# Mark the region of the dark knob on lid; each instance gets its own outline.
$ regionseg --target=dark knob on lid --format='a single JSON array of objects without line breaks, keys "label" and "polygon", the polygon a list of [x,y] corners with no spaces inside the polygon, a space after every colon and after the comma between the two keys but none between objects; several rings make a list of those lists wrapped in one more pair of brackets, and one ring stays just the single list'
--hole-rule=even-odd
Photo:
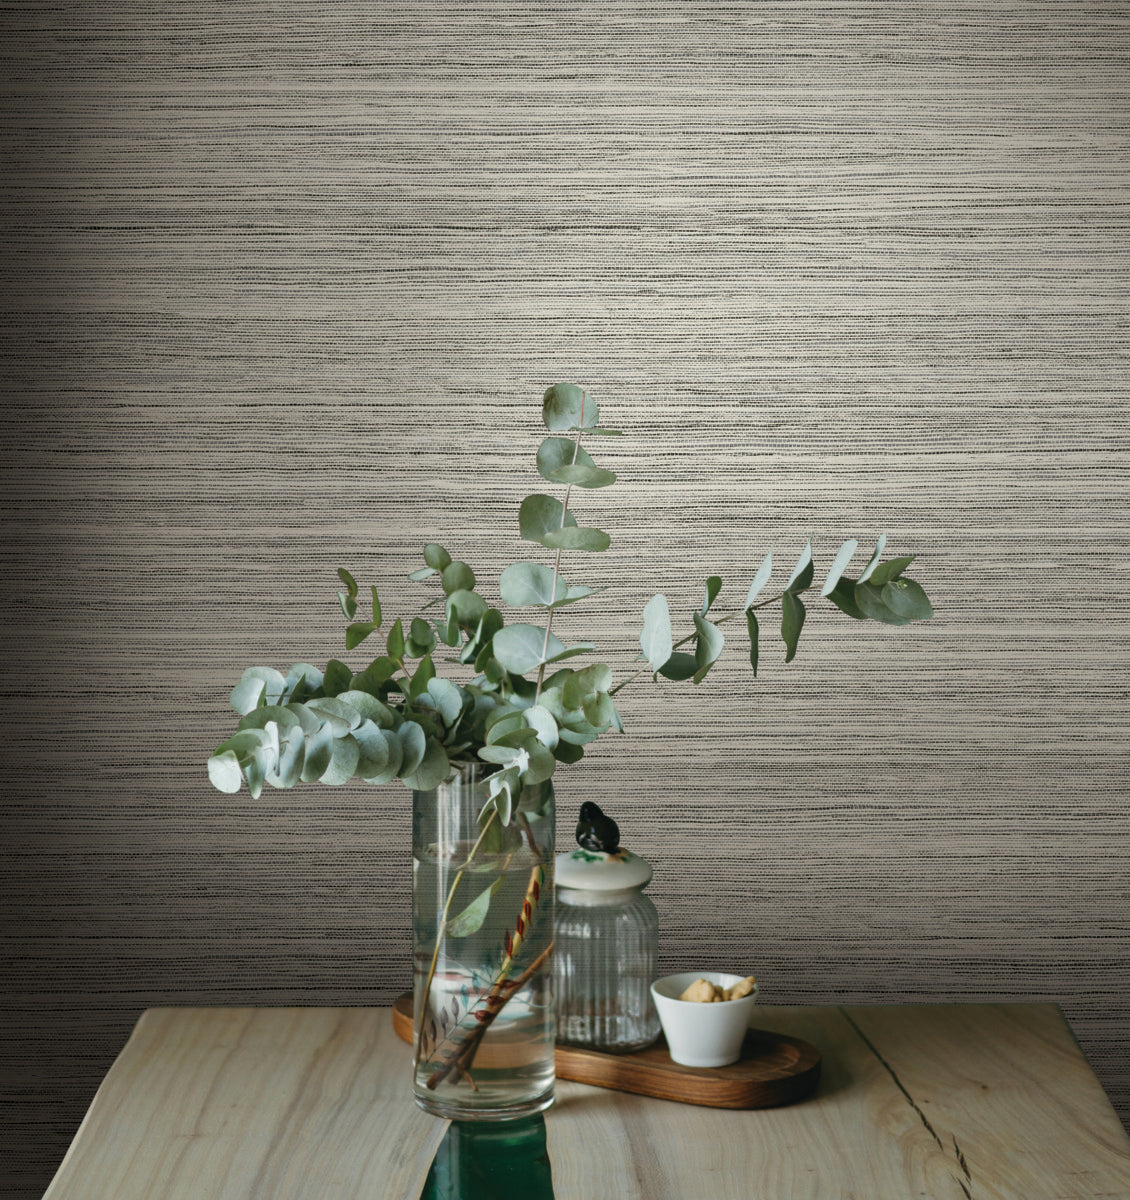
[{"label": "dark knob on lid", "polygon": [[615,821],[608,817],[594,802],[586,802],[581,806],[576,833],[576,839],[579,845],[586,850],[613,853],[619,848],[619,829]]}]

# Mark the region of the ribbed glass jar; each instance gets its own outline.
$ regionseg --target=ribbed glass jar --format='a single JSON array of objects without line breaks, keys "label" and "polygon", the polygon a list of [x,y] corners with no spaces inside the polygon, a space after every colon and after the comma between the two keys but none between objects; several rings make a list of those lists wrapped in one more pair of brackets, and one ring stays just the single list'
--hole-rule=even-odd
[{"label": "ribbed glass jar", "polygon": [[656,978],[658,947],[658,914],[641,886],[612,891],[598,891],[557,886],[554,954],[558,1042],[616,1053],[628,1053],[647,1047],[659,1036],[660,1026],[650,994],[650,984]]}]

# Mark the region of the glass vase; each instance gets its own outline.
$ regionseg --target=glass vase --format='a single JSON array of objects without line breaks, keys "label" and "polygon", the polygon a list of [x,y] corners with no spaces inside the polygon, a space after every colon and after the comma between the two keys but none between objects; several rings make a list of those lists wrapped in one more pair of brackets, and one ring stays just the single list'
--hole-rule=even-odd
[{"label": "glass vase", "polygon": [[458,1120],[497,1120],[524,1117],[547,1108],[553,1100],[555,1026],[551,954],[553,938],[554,797],[551,782],[526,789],[517,800],[510,825],[503,827],[497,814],[480,816],[487,799],[484,768],[469,764],[454,779],[429,792],[413,792],[414,1092],[417,1103],[433,1115]]}]

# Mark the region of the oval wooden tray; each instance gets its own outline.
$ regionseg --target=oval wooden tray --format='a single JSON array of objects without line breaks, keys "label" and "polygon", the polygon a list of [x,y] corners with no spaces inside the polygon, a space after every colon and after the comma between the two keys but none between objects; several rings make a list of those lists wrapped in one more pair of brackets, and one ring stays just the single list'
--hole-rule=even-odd
[{"label": "oval wooden tray", "polygon": [[[723,1068],[691,1068],[673,1062],[662,1039],[650,1047],[634,1054],[616,1055],[562,1045],[556,1047],[556,1074],[558,1078],[674,1101],[714,1107],[743,1109],[766,1108],[792,1103],[808,1095],[815,1088],[820,1076],[820,1052],[807,1041],[753,1028],[746,1037],[739,1062]],[[413,1041],[412,994],[407,992],[398,998],[393,1008],[393,1023],[396,1034],[411,1045]]]}]

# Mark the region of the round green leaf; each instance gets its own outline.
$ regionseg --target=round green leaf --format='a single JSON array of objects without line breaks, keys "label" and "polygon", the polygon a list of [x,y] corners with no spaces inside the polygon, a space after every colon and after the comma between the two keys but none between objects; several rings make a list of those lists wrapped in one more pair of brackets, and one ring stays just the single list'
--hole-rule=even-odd
[{"label": "round green leaf", "polygon": [[614,473],[597,468],[590,455],[569,438],[546,438],[537,451],[537,465],[539,473],[545,478],[553,482],[578,485],[584,488],[604,487],[616,480]]},{"label": "round green leaf", "polygon": [[557,549],[581,550],[595,552],[607,550],[611,543],[611,537],[606,533],[597,529],[565,528],[546,534],[541,540],[542,544],[548,548]]},{"label": "round green leaf", "polygon": [[457,591],[463,590],[472,591],[475,586],[475,577],[473,571],[466,563],[459,561],[452,561],[442,571],[442,585],[444,593],[449,596]]},{"label": "round green leaf", "polygon": [[912,620],[929,619],[933,614],[932,605],[920,585],[911,579],[897,578],[883,585],[881,596],[882,600],[891,611],[901,617],[906,617]]},{"label": "round green leaf", "polygon": [[330,761],[319,781],[330,786],[339,786],[352,779],[360,757],[360,746],[351,734],[334,740]]},{"label": "round green leaf", "polygon": [[512,607],[535,606],[547,606],[557,600],[564,598],[566,590],[564,582],[554,570],[544,565],[531,563],[515,563],[507,567],[502,573],[499,580],[499,591],[504,602]]},{"label": "round green leaf", "polygon": [[597,426],[599,418],[597,403],[578,386],[570,383],[556,383],[546,390],[543,399],[543,420],[548,429],[558,431],[578,427]]},{"label": "round green leaf", "polygon": [[403,782],[414,791],[431,791],[446,779],[450,772],[450,763],[445,750],[438,740],[428,737],[423,758],[414,773],[402,775]]},{"label": "round green leaf", "polygon": [[238,757],[232,750],[226,750],[221,753],[214,755],[208,759],[207,768],[210,781],[215,788],[226,793],[237,793],[241,787],[243,776]]},{"label": "round green leaf", "polygon": [[389,758],[388,744],[385,739],[383,731],[372,720],[366,720],[351,734],[359,748],[359,758],[354,773],[363,780],[367,781],[379,776],[388,768]]},{"label": "round green leaf", "polygon": [[523,539],[538,542],[548,533],[564,527],[576,526],[577,522],[572,513],[564,510],[563,501],[542,494],[536,494],[524,498],[519,509],[519,526],[520,534]]},{"label": "round green leaf", "polygon": [[261,701],[270,704],[276,704],[282,696],[286,688],[287,681],[281,673],[273,668],[261,667],[249,667],[244,671],[239,684],[231,691],[230,701],[233,709],[242,716],[259,706]]},{"label": "round green leaf", "polygon": [[441,546],[435,543],[428,543],[424,548],[424,559],[428,566],[436,571],[443,571],[452,561],[450,554]]},{"label": "round green leaf", "polygon": [[474,628],[489,610],[486,602],[476,593],[466,589],[461,589],[449,594],[446,603],[446,614],[449,621],[453,620],[461,627],[467,629]]},{"label": "round green leaf", "polygon": [[525,710],[522,715],[527,724],[535,731],[540,742],[551,750],[556,746],[559,740],[558,729],[556,721],[550,712],[542,705],[538,704]]},{"label": "round green leaf", "polygon": [[547,660],[564,651],[564,644],[550,632],[547,643],[545,630],[532,625],[519,623],[506,626],[495,634],[493,640],[493,656],[507,671],[520,675],[540,665],[543,658]]}]

